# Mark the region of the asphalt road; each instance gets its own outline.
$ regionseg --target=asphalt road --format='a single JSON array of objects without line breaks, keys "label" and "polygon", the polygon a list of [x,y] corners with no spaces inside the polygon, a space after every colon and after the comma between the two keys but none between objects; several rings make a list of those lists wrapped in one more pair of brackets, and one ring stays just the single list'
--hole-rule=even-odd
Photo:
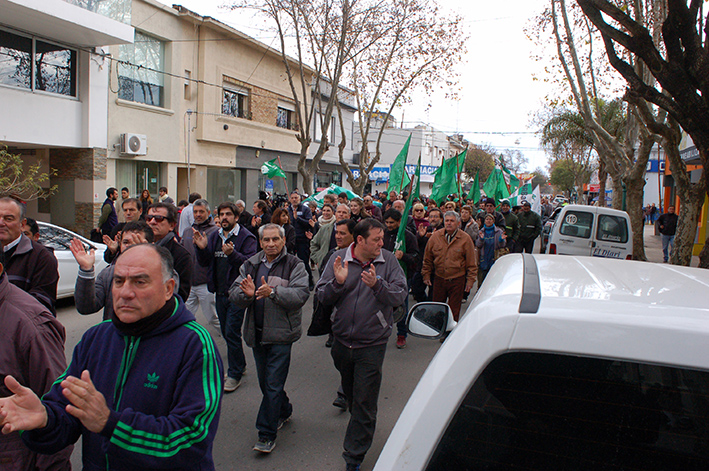
[{"label": "asphalt road", "polygon": [[[252,450],[257,438],[255,422],[261,398],[251,350],[245,347],[248,369],[241,386],[238,390],[223,397],[218,433],[214,445],[213,456],[218,470],[311,470],[315,471],[344,470],[344,462],[341,456],[343,438],[350,415],[331,406],[339,383],[339,375],[333,365],[329,349],[324,346],[326,337],[308,337],[304,335],[293,347],[291,366],[286,386],[286,391],[294,407],[293,418],[279,433],[274,451],[269,455],[262,455]],[[391,335],[385,359],[382,386],[380,395],[377,429],[372,446],[362,466],[363,471],[372,469],[398,417],[424,371],[441,344],[437,342],[409,337],[407,348],[398,350],[395,345],[396,335]],[[63,301],[57,315],[67,330],[66,353],[69,362],[73,349],[87,328],[101,320],[101,313],[88,316],[79,316],[71,302]],[[225,342],[213,328],[209,327],[224,359],[226,351]],[[312,314],[312,296],[304,308],[304,324],[306,330]],[[75,450],[72,459],[74,469],[81,469],[80,444]],[[198,312],[197,320],[205,326],[203,316]]]}]

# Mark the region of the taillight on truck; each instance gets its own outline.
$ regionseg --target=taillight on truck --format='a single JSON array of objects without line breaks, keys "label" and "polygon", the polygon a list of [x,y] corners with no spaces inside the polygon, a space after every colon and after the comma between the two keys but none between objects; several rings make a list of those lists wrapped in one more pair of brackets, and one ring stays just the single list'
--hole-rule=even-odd
[{"label": "taillight on truck", "polygon": [[549,247],[549,254],[556,254],[556,244],[551,243]]}]

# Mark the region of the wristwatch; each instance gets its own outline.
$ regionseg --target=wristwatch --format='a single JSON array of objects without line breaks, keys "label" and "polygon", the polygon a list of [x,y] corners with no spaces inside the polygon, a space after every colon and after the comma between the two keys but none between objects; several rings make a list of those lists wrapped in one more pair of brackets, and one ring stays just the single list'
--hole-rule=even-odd
[{"label": "wristwatch", "polygon": [[273,299],[275,296],[275,290],[276,289],[272,288],[270,293],[268,297],[270,298],[268,299]]}]

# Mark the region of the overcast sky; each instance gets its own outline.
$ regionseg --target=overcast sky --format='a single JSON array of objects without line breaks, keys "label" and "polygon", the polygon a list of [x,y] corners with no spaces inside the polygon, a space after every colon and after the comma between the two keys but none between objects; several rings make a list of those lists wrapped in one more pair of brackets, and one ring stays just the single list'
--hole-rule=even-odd
[{"label": "overcast sky", "polygon": [[[533,81],[533,73],[543,67],[531,59],[534,45],[525,37],[524,29],[528,22],[544,8],[546,0],[508,0],[504,2],[445,0],[438,0],[444,8],[452,9],[464,15],[464,27],[469,36],[468,51],[465,64],[461,64],[460,100],[456,102],[447,101],[441,96],[417,96],[414,104],[394,113],[398,122],[404,118],[404,126],[427,123],[446,133],[460,132],[472,143],[489,144],[501,151],[505,149],[517,149],[530,159],[528,171],[538,167],[546,168],[547,158],[538,148],[538,139],[530,122],[531,115],[541,106],[542,99],[547,93],[543,83]],[[274,47],[278,45],[267,21],[256,18],[244,11],[233,12],[219,8],[225,0],[158,0],[168,5],[180,4],[201,15],[214,17]],[[432,107],[426,110],[429,101]]]}]

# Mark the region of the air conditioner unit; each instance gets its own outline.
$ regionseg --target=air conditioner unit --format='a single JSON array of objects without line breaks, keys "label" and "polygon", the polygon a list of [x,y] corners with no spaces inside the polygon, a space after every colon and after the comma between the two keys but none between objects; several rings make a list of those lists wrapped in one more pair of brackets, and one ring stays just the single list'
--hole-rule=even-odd
[{"label": "air conditioner unit", "polygon": [[120,143],[120,151],[122,154],[137,155],[147,155],[147,136],[145,135],[129,133],[125,133],[121,134]]}]

